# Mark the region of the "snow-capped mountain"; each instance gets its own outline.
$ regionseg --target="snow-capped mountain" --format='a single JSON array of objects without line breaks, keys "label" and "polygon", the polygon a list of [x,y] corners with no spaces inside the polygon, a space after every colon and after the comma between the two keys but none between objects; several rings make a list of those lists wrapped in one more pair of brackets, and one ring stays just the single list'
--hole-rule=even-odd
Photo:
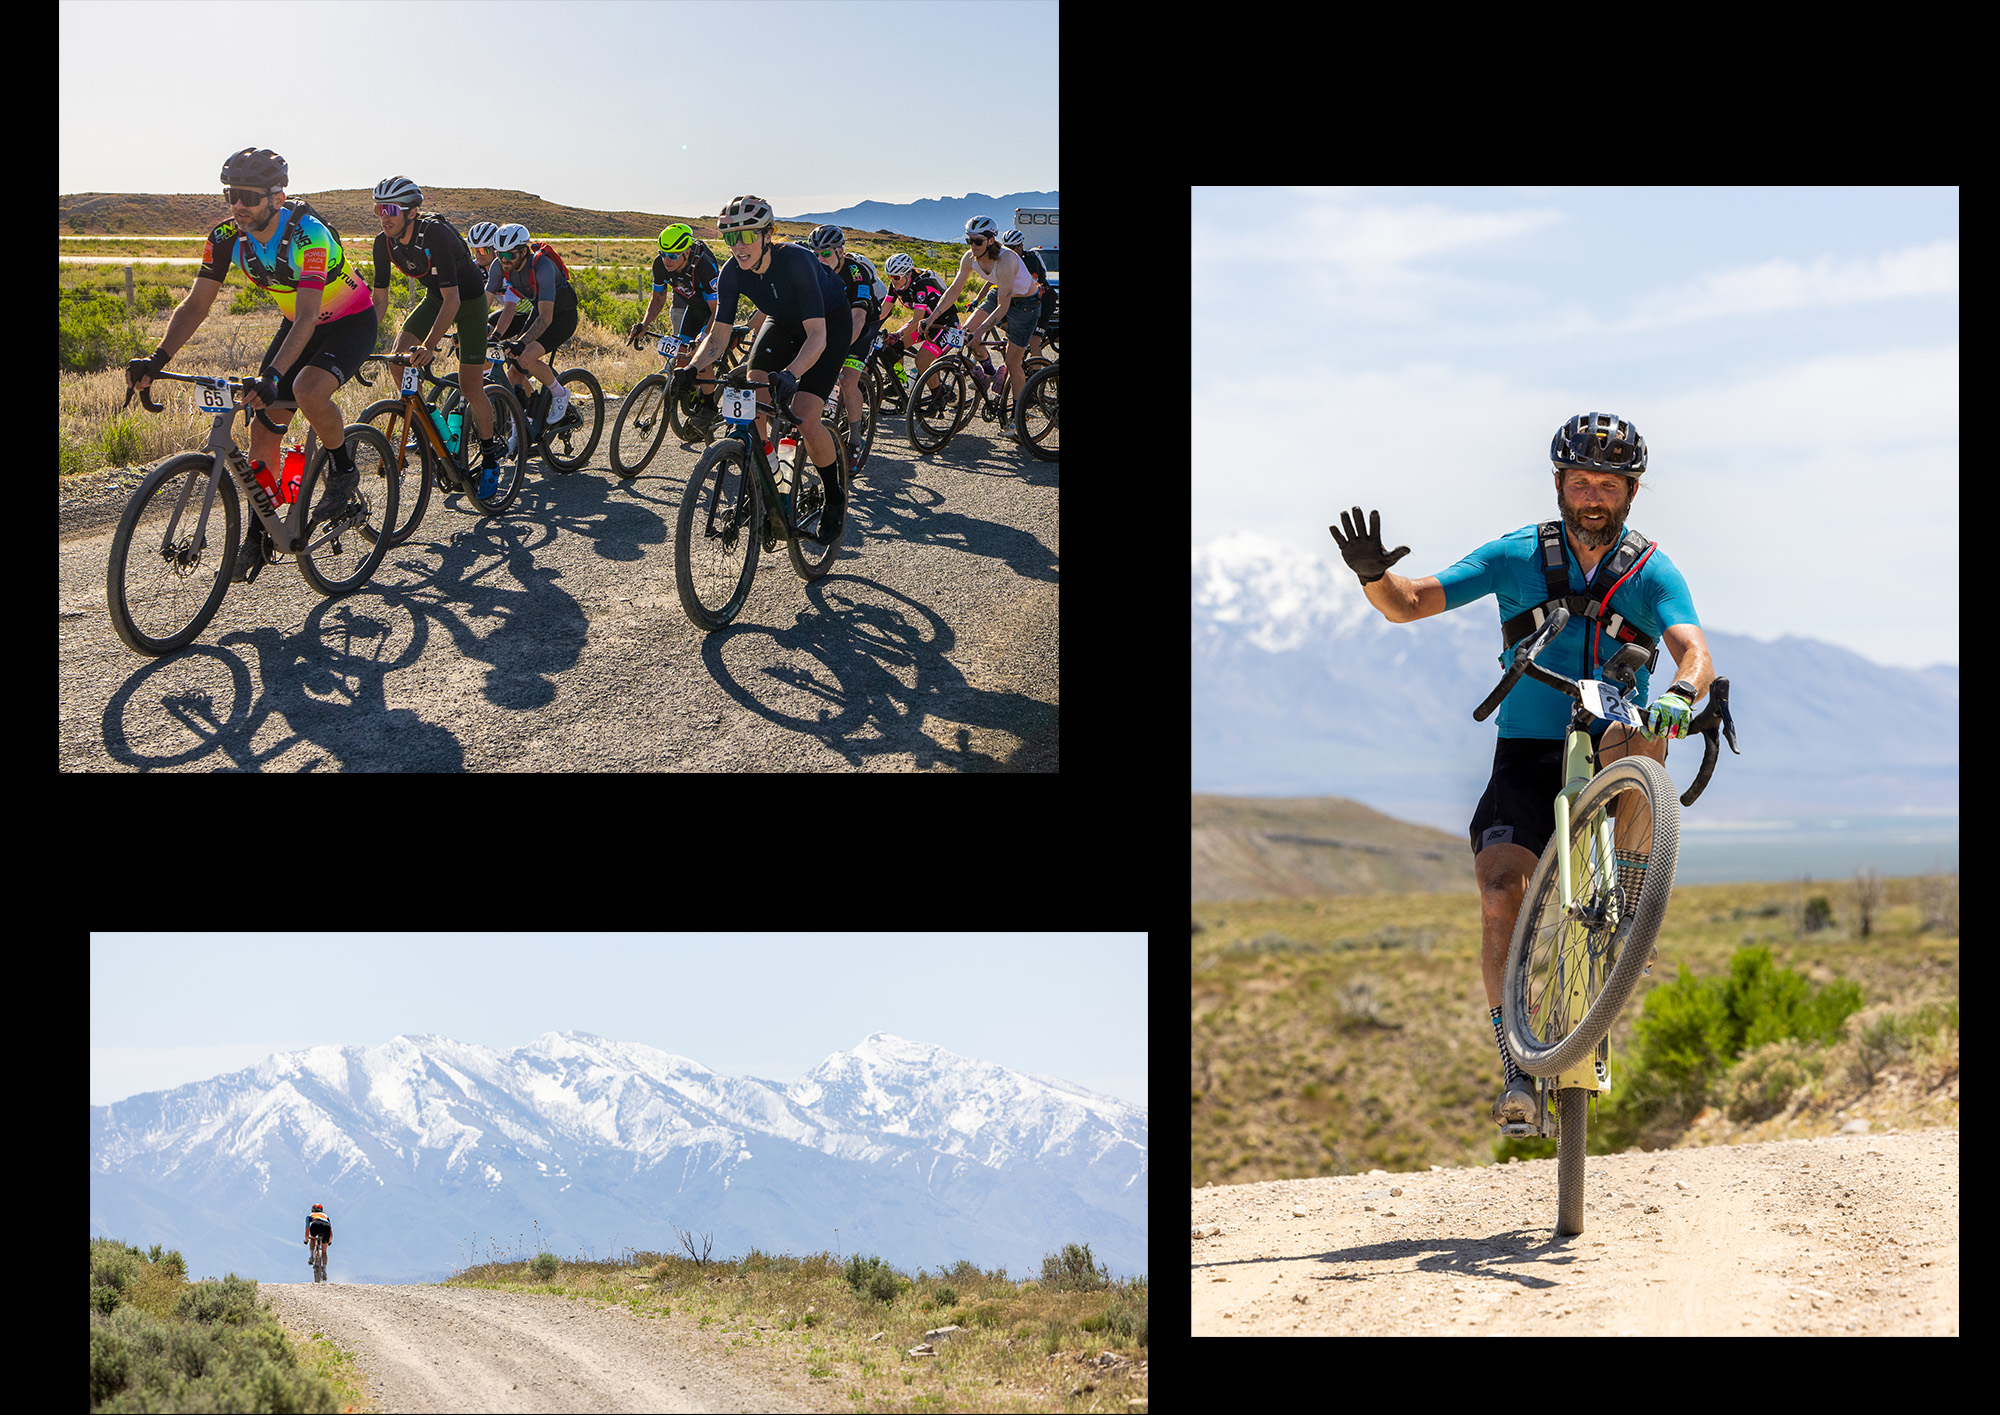
[{"label": "snow-capped mountain", "polygon": [[[1503,674],[1497,608],[1491,600],[1409,624],[1391,624],[1367,603],[1356,578],[1336,561],[1272,537],[1237,532],[1193,551],[1191,570],[1191,773],[1194,792],[1233,795],[1337,795],[1359,800],[1388,813],[1461,833],[1491,773],[1496,726],[1470,716]],[[1958,792],[1958,671],[1954,665],[1912,670],[1878,665],[1838,646],[1789,636],[1767,643],[1708,627],[1705,635],[1719,669],[1728,677],[1742,756],[1727,753],[1701,806],[1703,820],[1758,819],[1820,809],[1883,813],[1955,809]],[[1666,765],[1683,789],[1692,783],[1702,758],[1699,743],[1673,749]],[[1652,681],[1655,694],[1672,682],[1673,660],[1664,650]]]},{"label": "snow-capped mountain", "polygon": [[436,1276],[486,1253],[489,1238],[511,1253],[536,1242],[560,1254],[678,1248],[673,1226],[714,1234],[716,1256],[835,1248],[877,1255],[903,1269],[942,1267],[960,1258],[1025,1277],[1068,1242],[1084,1243],[1117,1274],[1146,1271],[1147,1117],[1144,1107],[879,1032],[790,1083],[722,1076],[681,1055],[577,1032],[548,1033],[505,1053],[429,1035],[400,1036],[379,1047],[322,1047],[274,1055],[244,1071],[91,1109],[91,1232],[184,1251],[196,1276],[234,1272],[267,1280],[298,1281],[305,1209],[322,1201],[333,1219],[335,1280],[396,1281]]}]

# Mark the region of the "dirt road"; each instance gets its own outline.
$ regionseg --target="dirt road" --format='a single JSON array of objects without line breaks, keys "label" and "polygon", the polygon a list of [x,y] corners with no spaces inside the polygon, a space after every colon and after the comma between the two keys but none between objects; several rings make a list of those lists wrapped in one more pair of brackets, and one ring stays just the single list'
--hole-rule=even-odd
[{"label": "dirt road", "polygon": [[263,1283],[258,1293],[288,1330],[302,1339],[317,1331],[352,1353],[382,1409],[419,1412],[534,1410],[595,1411],[826,1410],[802,1376],[765,1357],[737,1331],[681,1329],[669,1319],[639,1316],[627,1309],[542,1294],[429,1286]]},{"label": "dirt road", "polygon": [[1382,1173],[1193,1190],[1192,1329],[1194,1335],[1502,1334],[1759,1335],[1790,1334],[1956,1335],[1958,1331],[1958,1131],[1945,1129],[1590,1157],[1584,1233],[1555,1240],[1555,1160],[1407,1174]]}]

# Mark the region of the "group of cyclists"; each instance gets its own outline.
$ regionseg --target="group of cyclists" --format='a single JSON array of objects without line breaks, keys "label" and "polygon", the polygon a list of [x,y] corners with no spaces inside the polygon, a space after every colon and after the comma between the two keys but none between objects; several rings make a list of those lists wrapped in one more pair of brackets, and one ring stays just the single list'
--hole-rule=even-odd
[{"label": "group of cyclists", "polygon": [[[507,340],[509,377],[549,427],[577,418],[550,361],[578,327],[577,295],[559,255],[521,225],[476,221],[461,235],[444,216],[422,210],[423,192],[408,176],[386,177],[373,191],[382,230],[373,240],[373,289],[364,284],[333,228],[302,199],[287,199],[288,163],[269,149],[244,149],[225,160],[221,175],[231,214],[208,237],[193,288],[173,313],[156,352],[127,364],[128,384],[143,391],[206,319],[232,264],[276,302],[284,317],[244,395],[254,412],[250,456],[272,466],[295,405],[328,452],[329,468],[315,518],[340,515],[359,489],[333,392],[375,352],[393,268],[410,276],[426,293],[404,322],[392,352],[427,365],[456,332],[459,386],[479,437],[481,494],[490,496],[503,450],[482,384],[490,341]],[[834,473],[837,451],[821,413],[837,385],[850,408],[860,403],[859,377],[871,357],[898,388],[902,354],[912,352],[920,374],[943,352],[935,337],[959,324],[956,299],[975,275],[989,291],[966,325],[968,351],[988,326],[1006,330],[1005,375],[1016,407],[1024,381],[1022,357],[1039,349],[1054,294],[1040,260],[1020,235],[982,216],[966,223],[966,252],[949,286],[901,252],[890,257],[880,275],[867,257],[846,251],[840,228],[821,225],[802,246],[776,242],[774,208],[757,196],[737,196],[716,223],[727,254],[720,261],[685,223],[661,231],[648,312],[626,334],[639,347],[670,291],[680,311],[676,331],[684,343],[669,392],[679,398],[727,352],[741,301],[757,309],[748,368],[800,425],[805,447],[829,492],[829,528],[837,534],[848,490]],[[898,304],[913,316],[903,328],[882,337],[883,323]],[[982,351],[976,363],[985,380],[1001,376]],[[528,398],[529,374],[542,384],[544,406]]]}]

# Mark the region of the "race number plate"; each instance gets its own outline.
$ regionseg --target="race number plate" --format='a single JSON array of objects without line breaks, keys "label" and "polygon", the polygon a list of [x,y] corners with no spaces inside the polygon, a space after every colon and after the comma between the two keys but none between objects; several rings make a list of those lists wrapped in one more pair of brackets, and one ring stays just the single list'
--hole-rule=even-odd
[{"label": "race number plate", "polygon": [[725,420],[733,424],[753,423],[756,415],[756,388],[726,387],[720,390],[720,407]]},{"label": "race number plate", "polygon": [[1643,726],[1643,719],[1638,709],[1633,706],[1614,685],[1597,680],[1580,680],[1578,686],[1581,700],[1585,708],[1595,716],[1636,729]]},{"label": "race number plate", "polygon": [[657,349],[660,354],[670,359],[676,357],[682,347],[682,343],[678,336],[671,334],[661,336]]},{"label": "race number plate", "polygon": [[944,332],[937,341],[941,346],[955,350],[963,347],[966,341],[964,329],[955,327]]},{"label": "race number plate", "polygon": [[413,364],[405,368],[401,385],[401,389],[404,394],[420,393],[419,368]]},{"label": "race number plate", "polygon": [[203,384],[200,388],[201,406],[204,411],[212,412],[229,411],[232,406],[227,389]]}]

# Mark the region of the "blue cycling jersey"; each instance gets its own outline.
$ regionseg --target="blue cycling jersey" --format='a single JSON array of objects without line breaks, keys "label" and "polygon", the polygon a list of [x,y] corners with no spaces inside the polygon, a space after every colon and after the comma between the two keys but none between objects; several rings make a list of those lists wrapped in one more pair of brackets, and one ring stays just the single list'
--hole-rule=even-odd
[{"label": "blue cycling jersey", "polygon": [[[1450,610],[1492,594],[1498,596],[1501,622],[1543,604],[1550,596],[1540,560],[1537,525],[1532,524],[1487,543],[1437,575]],[[1655,549],[1635,574],[1616,590],[1610,606],[1641,632],[1657,640],[1668,625],[1700,625],[1684,578],[1662,549]],[[1560,740],[1565,736],[1574,699],[1526,676],[1509,692],[1498,713],[1499,737]],[[1554,672],[1573,678],[1589,676],[1591,638],[1597,637],[1595,663],[1602,666],[1620,646],[1595,625],[1576,616],[1537,660]],[[1612,558],[1608,551],[1590,576],[1584,576],[1565,527],[1564,546],[1570,593],[1601,598],[1609,584],[1593,585],[1596,575]],[[1640,669],[1635,700],[1641,707],[1648,702],[1649,672]],[[1497,656],[1503,668],[1513,661],[1510,648]],[[1609,724],[1596,718],[1593,731]]]}]

